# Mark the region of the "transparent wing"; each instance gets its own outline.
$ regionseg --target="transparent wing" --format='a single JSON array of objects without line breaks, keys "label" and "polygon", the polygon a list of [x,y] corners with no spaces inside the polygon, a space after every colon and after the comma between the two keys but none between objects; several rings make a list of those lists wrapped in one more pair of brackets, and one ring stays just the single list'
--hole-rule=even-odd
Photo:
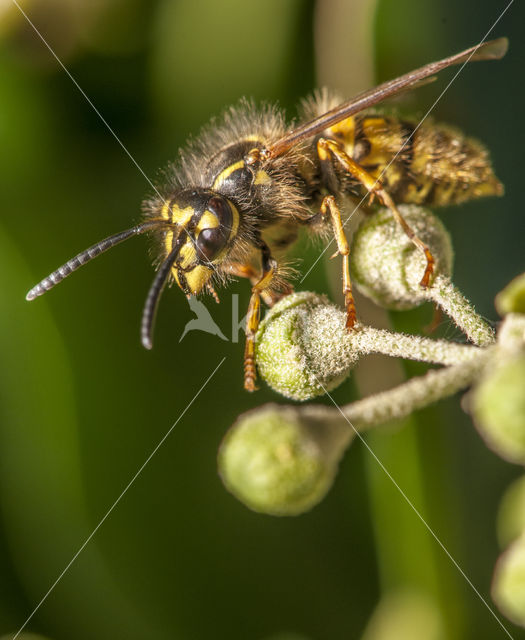
[{"label": "transparent wing", "polygon": [[455,65],[482,60],[501,59],[508,50],[508,38],[500,38],[470,48],[457,54],[429,64],[373,88],[362,93],[311,121],[302,125],[288,133],[268,148],[269,157],[277,157],[299,142],[315,135],[329,127],[352,115],[376,104],[407,89],[423,84],[426,79],[446,68]]}]

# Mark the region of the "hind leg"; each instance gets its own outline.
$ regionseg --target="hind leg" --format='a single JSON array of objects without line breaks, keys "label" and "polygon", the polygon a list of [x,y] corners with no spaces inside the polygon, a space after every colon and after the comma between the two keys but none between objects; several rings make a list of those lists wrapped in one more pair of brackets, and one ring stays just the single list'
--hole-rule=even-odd
[{"label": "hind leg", "polygon": [[425,256],[427,263],[420,285],[426,289],[429,285],[434,269],[435,260],[427,245],[418,237],[402,216],[388,192],[384,190],[379,180],[375,178],[349,156],[345,152],[338,143],[330,139],[320,138],[317,143],[317,152],[321,163],[329,163],[332,156],[345,168],[348,173],[368,190],[372,197],[376,196],[383,205],[387,207],[410,240]]}]

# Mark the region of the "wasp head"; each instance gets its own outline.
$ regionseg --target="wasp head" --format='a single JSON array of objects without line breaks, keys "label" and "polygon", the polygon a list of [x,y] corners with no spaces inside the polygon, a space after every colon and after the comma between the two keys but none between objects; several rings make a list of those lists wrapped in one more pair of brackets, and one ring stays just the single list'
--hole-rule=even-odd
[{"label": "wasp head", "polygon": [[161,216],[170,223],[164,237],[164,245],[166,256],[173,258],[171,272],[176,282],[186,295],[195,295],[200,293],[213,274],[217,266],[225,257],[235,238],[239,223],[239,213],[231,201],[213,191],[202,189],[183,189],[163,204]]}]

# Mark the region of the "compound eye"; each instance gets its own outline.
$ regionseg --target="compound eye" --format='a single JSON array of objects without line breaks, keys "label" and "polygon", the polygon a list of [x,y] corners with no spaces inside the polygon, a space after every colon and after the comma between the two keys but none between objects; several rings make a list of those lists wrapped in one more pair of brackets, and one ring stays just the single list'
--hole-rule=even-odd
[{"label": "compound eye", "polygon": [[233,218],[231,208],[226,198],[218,195],[214,195],[208,200],[205,211],[201,220],[209,222],[209,227],[201,230],[196,240],[197,248],[203,257],[209,261],[213,261],[227,243],[231,235]]},{"label": "compound eye", "polygon": [[228,202],[225,198],[218,196],[212,196],[208,202],[207,208],[211,213],[217,217],[220,226],[224,227],[229,233],[232,221],[232,213]]},{"label": "compound eye", "polygon": [[196,241],[198,251],[207,261],[212,261],[223,248],[227,242],[227,238],[221,226],[213,228],[203,229],[199,234]]}]

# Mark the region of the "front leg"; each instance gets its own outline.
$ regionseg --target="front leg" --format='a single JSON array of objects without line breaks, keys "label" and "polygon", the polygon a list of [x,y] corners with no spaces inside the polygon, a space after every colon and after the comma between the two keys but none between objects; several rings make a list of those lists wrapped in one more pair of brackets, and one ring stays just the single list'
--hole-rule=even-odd
[{"label": "front leg", "polygon": [[[251,264],[231,263],[228,268],[229,273],[237,277],[247,278],[253,286],[259,282],[260,278],[259,273]],[[293,291],[292,286],[287,283],[281,282],[280,285],[279,290],[273,289],[268,289],[261,292],[261,297],[265,304],[270,308],[275,304],[283,297]]]},{"label": "front leg", "polygon": [[258,329],[260,317],[261,295],[271,295],[271,283],[277,271],[277,262],[272,258],[269,247],[261,240],[260,245],[262,257],[262,276],[253,286],[247,314],[246,329],[246,340],[244,358],[244,385],[245,389],[251,392],[256,390],[255,382],[256,378],[255,347],[255,336]]}]

